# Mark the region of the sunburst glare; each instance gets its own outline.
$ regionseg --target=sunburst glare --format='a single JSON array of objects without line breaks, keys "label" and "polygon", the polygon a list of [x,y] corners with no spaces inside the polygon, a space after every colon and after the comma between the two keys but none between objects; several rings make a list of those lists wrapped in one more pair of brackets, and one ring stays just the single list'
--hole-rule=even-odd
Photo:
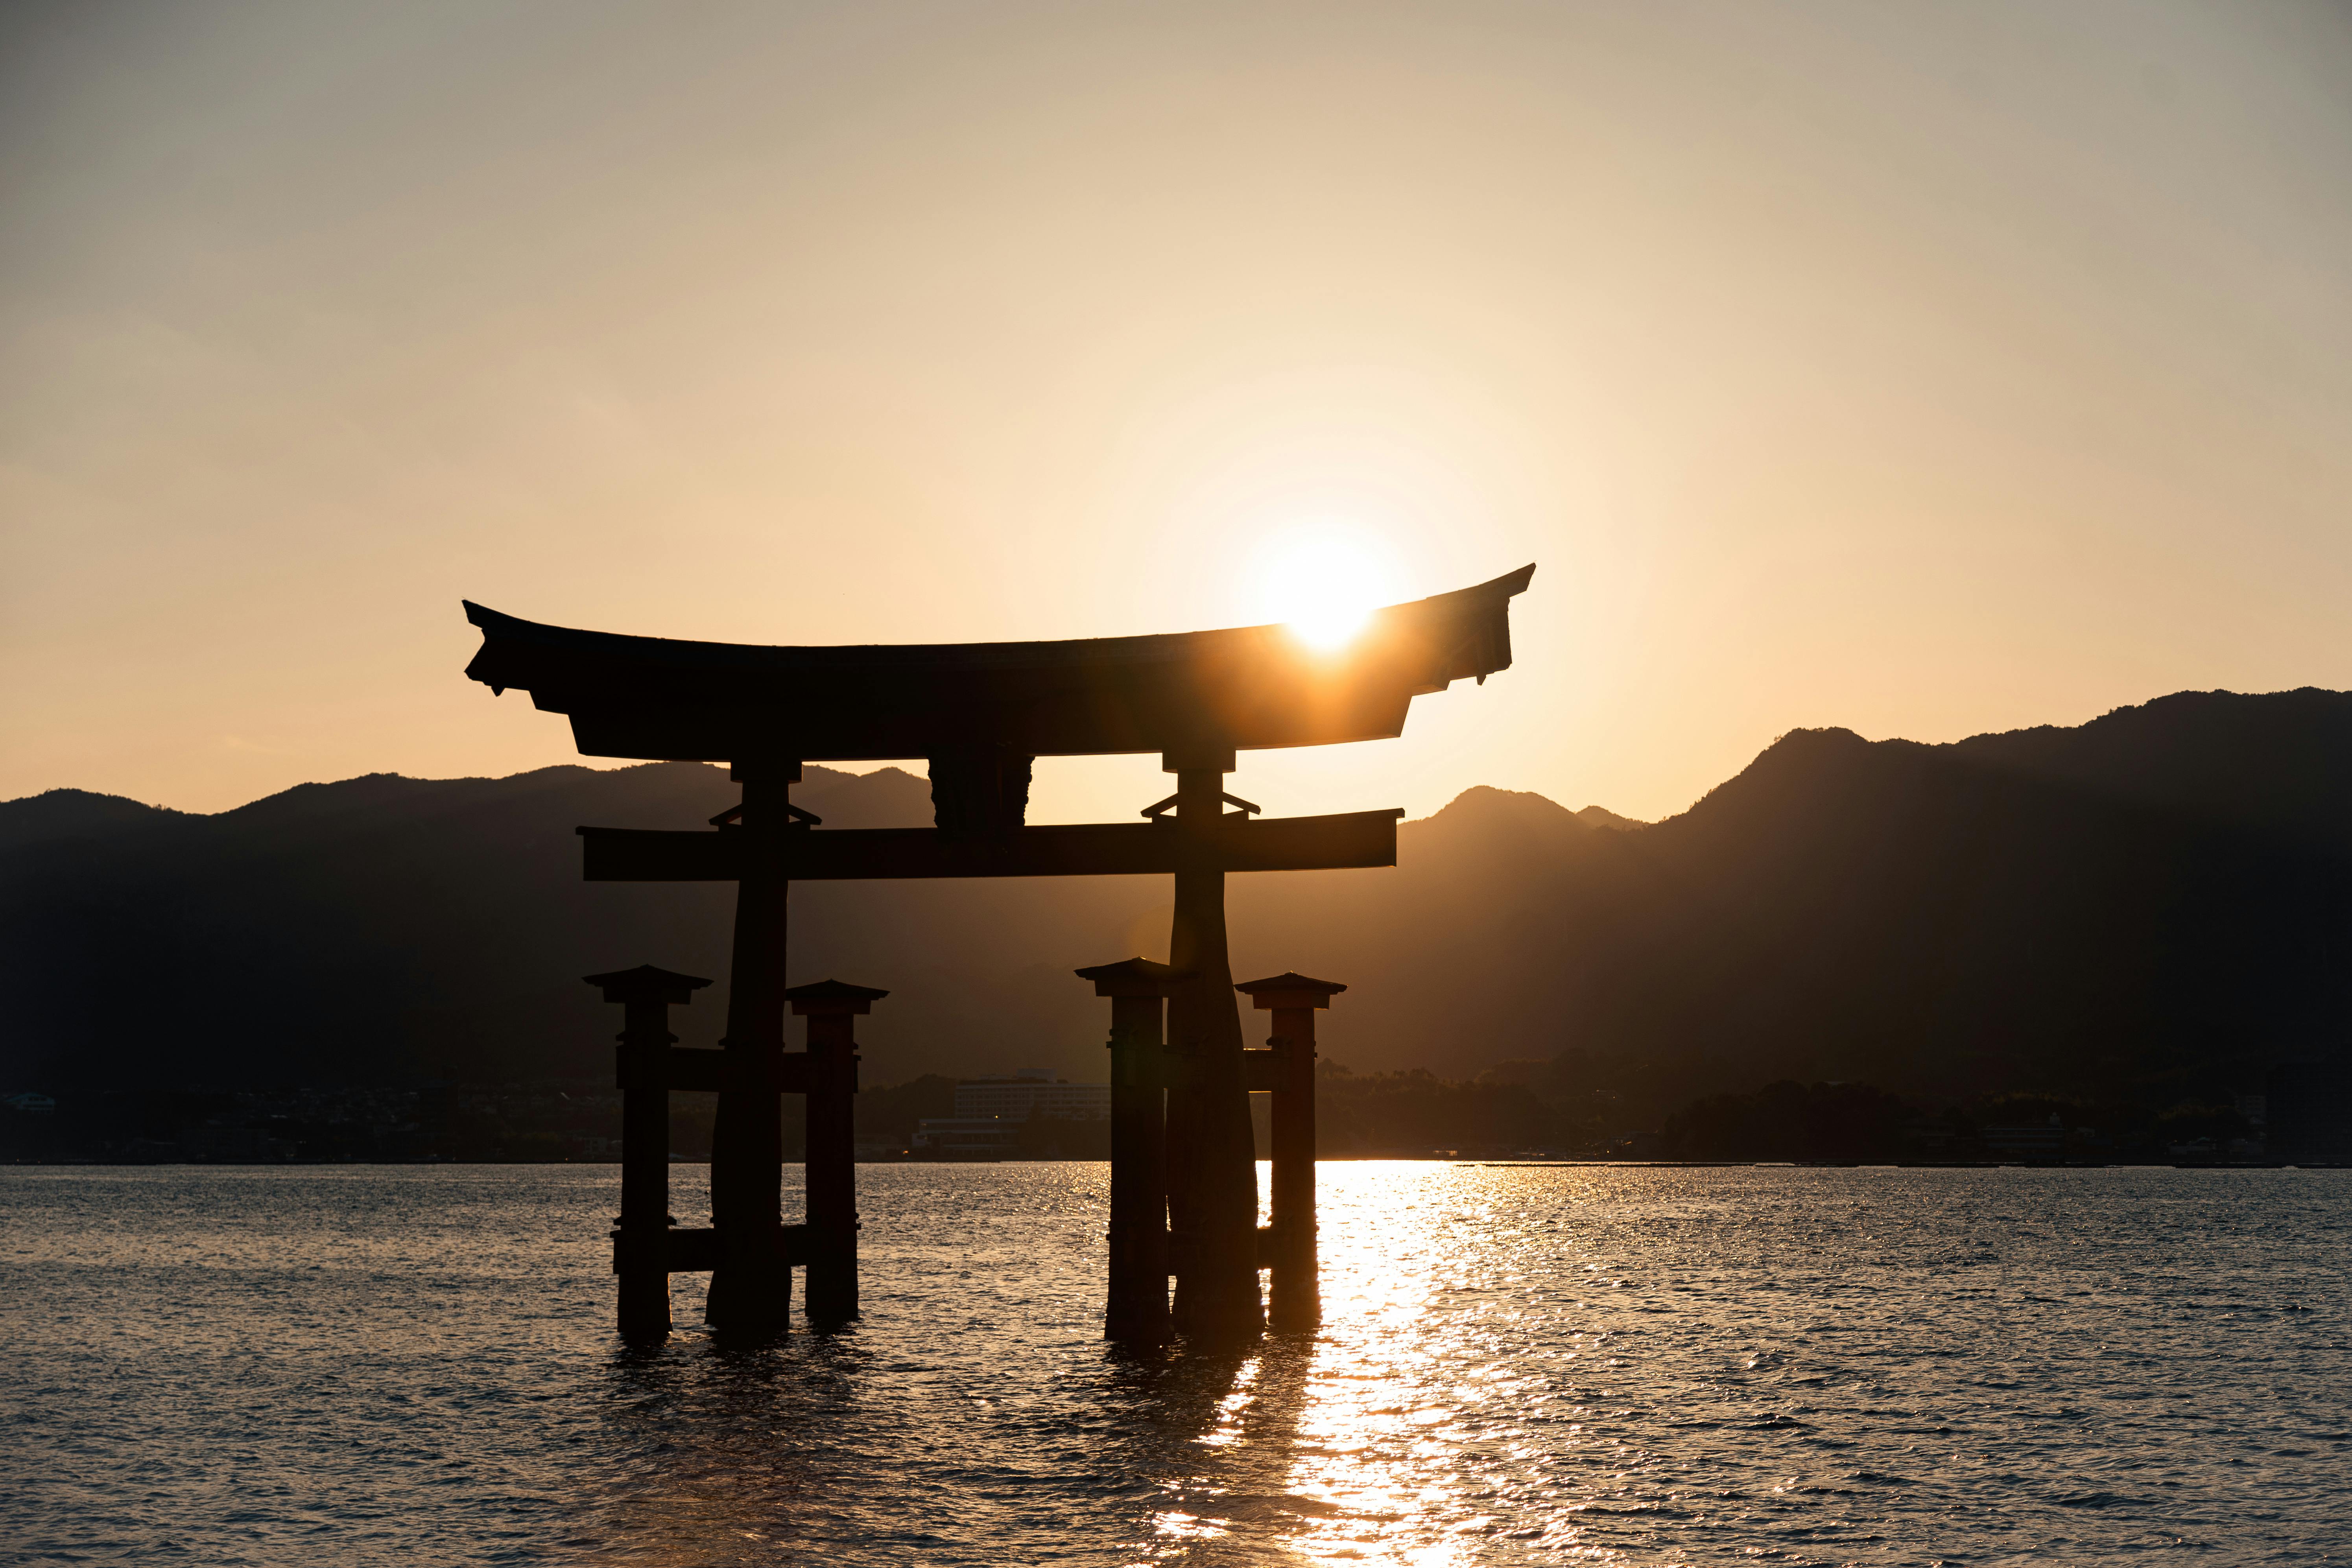
[{"label": "sunburst glare", "polygon": [[1401,574],[1385,542],[1363,528],[1335,521],[1294,525],[1269,535],[1257,550],[1253,576],[1265,614],[1286,626],[1303,643],[1323,652],[1344,647],[1362,630],[1374,610],[1401,597]]}]

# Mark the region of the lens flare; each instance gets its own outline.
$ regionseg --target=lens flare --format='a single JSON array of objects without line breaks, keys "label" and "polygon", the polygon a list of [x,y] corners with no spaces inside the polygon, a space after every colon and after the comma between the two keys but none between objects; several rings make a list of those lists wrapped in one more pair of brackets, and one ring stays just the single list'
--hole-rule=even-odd
[{"label": "lens flare", "polygon": [[1260,552],[1256,574],[1262,599],[1276,618],[1305,645],[1322,652],[1338,651],[1361,633],[1375,610],[1397,597],[1398,574],[1381,542],[1361,531],[1339,524],[1318,524],[1286,530],[1269,538]]},{"label": "lens flare", "polygon": [[1334,604],[1295,613],[1286,624],[1300,640],[1321,651],[1335,651],[1351,641],[1369,621],[1373,605]]}]

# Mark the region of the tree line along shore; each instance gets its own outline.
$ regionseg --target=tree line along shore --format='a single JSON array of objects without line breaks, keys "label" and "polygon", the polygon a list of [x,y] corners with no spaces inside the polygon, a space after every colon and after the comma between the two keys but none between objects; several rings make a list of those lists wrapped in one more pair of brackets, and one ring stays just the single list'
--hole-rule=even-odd
[{"label": "tree line along shore", "polygon": [[[2024,1092],[1927,1107],[1867,1083],[1790,1082],[1696,1096],[1655,1126],[1629,1125],[1624,1098],[1559,1062],[1507,1064],[1461,1081],[1420,1069],[1358,1074],[1327,1060],[1318,1073],[1318,1152],[1322,1158],[1568,1158],[1833,1163],[2257,1163],[2326,1152],[2282,1148],[2271,1136],[2263,1097],[2099,1103]],[[416,1087],[19,1093],[0,1115],[0,1160],[19,1163],[605,1162],[619,1157],[619,1094],[592,1080],[554,1079],[519,1083],[436,1082]],[[856,1110],[861,1159],[909,1159],[919,1121],[953,1116],[956,1079],[932,1073],[861,1092]],[[1108,1123],[1045,1117],[1019,1126],[1005,1155],[1014,1159],[1107,1159]],[[671,1155],[691,1163],[709,1156],[711,1097],[680,1094],[672,1101]],[[788,1152],[797,1152],[799,1118],[789,1096],[784,1117]]]}]

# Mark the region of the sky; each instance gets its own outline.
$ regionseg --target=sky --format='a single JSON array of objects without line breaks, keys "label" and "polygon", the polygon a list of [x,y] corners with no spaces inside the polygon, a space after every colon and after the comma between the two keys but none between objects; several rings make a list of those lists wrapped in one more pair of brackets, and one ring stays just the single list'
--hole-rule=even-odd
[{"label": "sky", "polygon": [[[1514,614],[1515,668],[1417,703],[1401,741],[1244,757],[1231,787],[1278,814],[1402,805],[1418,816],[1482,783],[1653,819],[1682,809],[1789,729],[1828,725],[1926,741],[2093,716],[2176,689],[2352,685],[2352,7],[2278,4],[205,4],[89,3],[0,12],[0,798],[68,785],[204,812],[359,773],[489,776],[576,759],[563,721],[460,678],[476,643],[459,600],[566,626],[766,644],[1021,639],[1182,630],[1315,615],[1347,595],[1410,599],[1539,563]],[[1119,818],[1166,792],[1155,757],[1041,762],[1032,820]]]}]

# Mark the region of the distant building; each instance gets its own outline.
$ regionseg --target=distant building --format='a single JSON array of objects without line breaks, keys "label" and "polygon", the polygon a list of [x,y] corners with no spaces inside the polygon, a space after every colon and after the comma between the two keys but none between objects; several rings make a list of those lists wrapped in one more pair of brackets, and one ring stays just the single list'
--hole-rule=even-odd
[{"label": "distant building", "polygon": [[1958,1131],[1948,1121],[1917,1121],[1906,1124],[1902,1131],[1902,1136],[1906,1145],[1916,1152],[1936,1159],[1948,1159],[1955,1152],[1954,1147],[1958,1136]]},{"label": "distant building", "polygon": [[956,1119],[995,1118],[1016,1121],[1045,1117],[1069,1121],[1106,1121],[1110,1115],[1110,1087],[1106,1083],[1071,1083],[1055,1079],[1050,1068],[1024,1068],[1009,1078],[997,1077],[963,1080],[955,1087],[954,1110]]},{"label": "distant building", "polygon": [[14,1111],[37,1114],[53,1113],[57,1108],[57,1101],[49,1096],[37,1092],[26,1091],[7,1096],[0,1102]]},{"label": "distant building", "polygon": [[207,1163],[282,1163],[290,1157],[291,1150],[259,1129],[207,1124],[182,1130],[175,1142],[175,1151],[181,1158]]},{"label": "distant building", "polygon": [[1978,1132],[1987,1153],[1996,1158],[2031,1162],[2057,1161],[2064,1158],[2066,1133],[2060,1117],[2053,1113],[2046,1123],[2014,1126],[1986,1126]]},{"label": "distant building", "polygon": [[1009,1077],[989,1077],[960,1081],[955,1089],[953,1117],[921,1119],[910,1141],[910,1152],[918,1159],[990,1160],[1004,1158],[1017,1150],[1023,1126],[1031,1121],[1103,1121],[1110,1115],[1110,1087],[1103,1083],[1072,1083],[1056,1079],[1051,1068],[1022,1068]]},{"label": "distant building", "polygon": [[996,1117],[922,1119],[911,1137],[909,1152],[917,1159],[999,1161],[1014,1152],[1020,1125],[1017,1121]]}]

